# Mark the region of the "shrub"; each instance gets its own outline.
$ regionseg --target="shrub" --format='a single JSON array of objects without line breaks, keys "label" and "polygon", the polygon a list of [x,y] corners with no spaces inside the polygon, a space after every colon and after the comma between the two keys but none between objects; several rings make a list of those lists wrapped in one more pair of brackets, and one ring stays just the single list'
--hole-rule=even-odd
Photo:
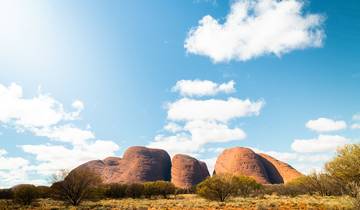
[{"label": "shrub", "polygon": [[128,197],[135,198],[139,198],[143,195],[144,189],[144,185],[139,183],[131,183],[133,184],[129,184],[126,189],[126,196]]},{"label": "shrub", "polygon": [[259,189],[261,185],[257,184],[252,178],[248,178],[243,176],[235,176],[227,174],[222,175],[215,175],[206,179],[198,185],[196,191],[198,195],[207,199],[212,200],[217,200],[223,202],[227,200],[231,196],[239,195],[243,196],[247,196],[254,190]]},{"label": "shrub", "polygon": [[349,144],[338,150],[337,156],[331,161],[326,164],[325,168],[328,173],[333,177],[342,182],[344,186],[352,182],[360,183],[360,165],[358,161],[360,160],[360,144]]},{"label": "shrub", "polygon": [[235,193],[236,195],[246,197],[250,195],[256,191],[261,189],[262,187],[262,185],[256,182],[253,178],[245,176],[239,175],[241,176],[234,176],[232,182],[237,186],[234,186],[236,192]]},{"label": "shrub", "polygon": [[13,187],[12,189],[14,201],[23,205],[29,205],[35,200],[38,198],[38,195],[36,187],[33,185],[27,184],[23,184]]},{"label": "shrub", "polygon": [[168,195],[173,194],[175,193],[175,189],[176,189],[174,185],[170,182],[162,181],[158,181],[154,182],[155,187],[157,190],[158,195],[162,195],[165,198],[167,198]]},{"label": "shrub", "polygon": [[124,198],[126,195],[127,185],[125,184],[119,184],[115,183],[117,184],[112,184],[108,185],[106,190],[105,192],[105,196],[111,198]]},{"label": "shrub", "polygon": [[53,184],[52,187],[55,197],[68,203],[75,206],[79,205],[82,201],[82,200],[91,198],[92,193],[94,188],[98,186],[101,182],[100,177],[87,168],[78,169],[73,171],[66,176],[63,181],[59,181]]},{"label": "shrub", "polygon": [[0,189],[0,199],[11,199],[13,198],[13,194],[11,189]]}]

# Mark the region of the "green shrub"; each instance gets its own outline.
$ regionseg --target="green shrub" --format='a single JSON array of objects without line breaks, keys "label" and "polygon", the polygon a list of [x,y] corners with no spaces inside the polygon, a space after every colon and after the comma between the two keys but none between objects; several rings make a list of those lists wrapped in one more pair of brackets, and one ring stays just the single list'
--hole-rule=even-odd
[{"label": "green shrub", "polygon": [[0,189],[0,199],[11,199],[13,198],[13,194],[11,189]]},{"label": "green shrub", "polygon": [[128,197],[135,198],[139,198],[143,195],[144,189],[144,185],[140,183],[131,183],[133,184],[129,184],[126,189],[126,196]]},{"label": "green shrub", "polygon": [[105,196],[109,198],[122,198],[126,197],[127,184],[119,184],[115,183],[117,184],[112,184],[108,185],[105,192]]},{"label": "green shrub", "polygon": [[38,198],[38,193],[36,187],[33,185],[27,184],[24,184],[13,187],[12,189],[14,201],[20,204],[25,205],[30,205],[32,202]]},{"label": "green shrub", "polygon": [[165,198],[167,198],[168,195],[173,194],[175,193],[175,189],[176,189],[174,185],[170,182],[164,181],[158,181],[154,182],[156,189],[157,187],[158,195],[162,195]]},{"label": "green shrub", "polygon": [[239,196],[246,197],[259,190],[262,188],[262,185],[256,182],[253,178],[245,176],[241,176],[234,176],[232,181],[235,186],[235,194]]},{"label": "green shrub", "polygon": [[243,196],[247,196],[251,194],[255,190],[260,189],[261,185],[257,183],[251,178],[246,177],[242,176],[237,176],[226,174],[222,175],[215,175],[206,179],[197,186],[196,193],[202,197],[211,200],[217,200],[222,202],[227,200],[231,196],[237,196],[235,195]]},{"label": "green shrub", "polygon": [[333,177],[345,184],[353,182],[360,183],[360,166],[359,162],[360,158],[360,144],[349,144],[338,150],[337,156],[331,161],[326,164],[325,168],[328,173]]}]

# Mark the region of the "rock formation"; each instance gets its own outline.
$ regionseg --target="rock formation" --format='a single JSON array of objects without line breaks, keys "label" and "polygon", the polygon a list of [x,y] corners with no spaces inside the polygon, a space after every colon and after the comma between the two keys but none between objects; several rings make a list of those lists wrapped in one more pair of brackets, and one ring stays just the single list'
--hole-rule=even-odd
[{"label": "rock formation", "polygon": [[[74,169],[75,170],[86,167],[93,171],[96,174],[100,176],[104,184],[115,183],[130,183],[152,181],[160,180],[171,181],[176,186],[182,188],[189,188],[199,183],[209,176],[209,172],[205,163],[186,155],[179,154],[174,156],[171,163],[169,155],[166,151],[159,149],[154,149],[136,146],[127,149],[122,158],[116,157],[109,157],[103,160],[93,160],[81,165]],[[258,154],[250,149],[241,147],[235,147],[223,151],[219,156],[216,162],[214,174],[222,174],[226,173],[243,175],[252,177],[258,182],[264,184],[274,184],[285,183],[302,175],[289,165],[269,156],[265,154]]]},{"label": "rock formation", "polygon": [[89,168],[101,177],[103,183],[107,184],[110,183],[129,183],[151,181],[161,180],[170,181],[171,177],[171,161],[169,156],[167,152],[163,150],[159,149],[152,149],[144,147],[139,147],[137,146],[128,148],[125,152],[123,158],[111,157],[101,160],[90,161],[73,170],[83,167],[87,167]]},{"label": "rock formation", "polygon": [[199,161],[196,159],[187,155],[180,154],[176,154],[172,159],[171,180],[171,181],[175,186],[181,188],[185,188],[183,189],[189,188],[199,183],[205,179],[210,176],[206,165],[204,162]]},{"label": "rock formation", "polygon": [[268,184],[269,182],[265,167],[263,165],[258,155],[250,149],[246,148],[238,147],[226,149],[221,153],[216,162],[215,167],[215,174],[222,174],[226,173],[233,174],[239,174],[247,176],[254,178],[258,182],[264,184]]},{"label": "rock formation", "polygon": [[[257,154],[262,158],[263,163],[268,173],[269,178],[272,184],[273,183],[286,183],[300,176],[302,176],[303,175],[291,166],[290,165],[280,161],[266,154],[261,153]],[[280,175],[281,179],[276,177],[279,177]]]},{"label": "rock formation", "polygon": [[264,154],[257,154],[250,149],[240,147],[237,147],[224,150],[217,159],[214,174],[222,174],[226,173],[235,174],[239,174],[252,177],[258,182],[264,184],[276,184],[285,183],[302,175],[301,173],[300,173],[289,165],[273,158],[271,156]]}]

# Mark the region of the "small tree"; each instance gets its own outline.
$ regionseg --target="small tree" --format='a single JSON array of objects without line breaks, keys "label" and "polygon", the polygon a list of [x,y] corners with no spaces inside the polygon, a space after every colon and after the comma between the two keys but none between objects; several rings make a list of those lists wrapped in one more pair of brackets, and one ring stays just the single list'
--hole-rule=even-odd
[{"label": "small tree", "polygon": [[15,203],[16,202],[25,205],[30,205],[34,200],[38,198],[38,195],[36,187],[33,185],[27,184],[24,184],[13,187],[12,190]]},{"label": "small tree", "polygon": [[12,199],[13,197],[13,193],[11,189],[0,189],[0,200],[3,199]]},{"label": "small tree", "polygon": [[196,193],[202,197],[203,197],[210,200],[217,200],[223,202],[227,200],[230,196],[236,194],[238,189],[237,188],[237,184],[233,181],[235,181],[234,176],[227,174],[223,174],[225,175],[215,175],[206,179],[198,185],[196,189]]},{"label": "small tree", "polygon": [[78,168],[70,173],[61,181],[55,182],[51,187],[54,191],[56,197],[75,206],[79,205],[84,199],[89,198],[93,188],[99,185],[101,181],[100,177],[87,168]]}]

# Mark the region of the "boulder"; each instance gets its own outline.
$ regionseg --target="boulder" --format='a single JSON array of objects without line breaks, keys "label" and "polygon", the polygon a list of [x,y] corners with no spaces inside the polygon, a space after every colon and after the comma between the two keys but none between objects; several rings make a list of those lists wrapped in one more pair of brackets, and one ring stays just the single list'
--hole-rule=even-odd
[{"label": "boulder", "polygon": [[199,183],[205,179],[210,176],[206,164],[190,156],[181,154],[177,154],[172,158],[171,181],[175,186],[180,188],[187,189]]},{"label": "boulder", "polygon": [[269,178],[271,183],[275,184],[286,183],[301,176],[302,176],[302,174],[288,164],[278,160],[266,154],[261,153],[257,154],[260,156],[264,166],[266,169]]},{"label": "boulder", "polygon": [[253,178],[259,183],[263,184],[267,184],[271,183],[269,179],[265,168],[259,156],[254,152],[250,149],[241,147],[233,147],[235,148],[226,149],[220,154],[216,162],[214,174],[227,174],[225,173],[231,174],[248,176]]},{"label": "boulder", "polygon": [[115,183],[130,183],[161,180],[167,181],[171,181],[171,162],[170,157],[166,151],[159,149],[154,149],[138,146],[127,148],[124,154],[123,158],[111,157],[101,160],[90,161],[74,169],[75,170],[83,167],[87,167],[100,176],[104,184]]}]

